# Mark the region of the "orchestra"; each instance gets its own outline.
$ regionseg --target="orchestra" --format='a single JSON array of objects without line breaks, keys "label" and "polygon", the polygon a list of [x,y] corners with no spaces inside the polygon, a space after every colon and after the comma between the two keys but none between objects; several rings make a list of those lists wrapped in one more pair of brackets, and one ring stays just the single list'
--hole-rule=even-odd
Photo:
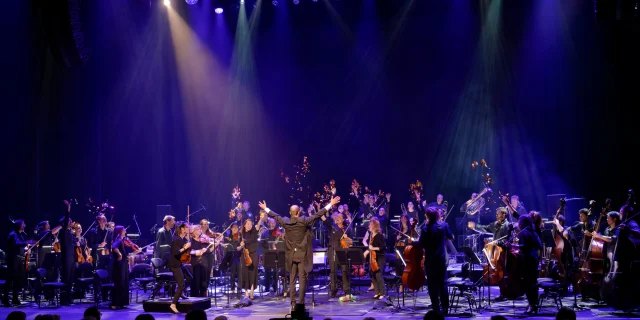
[{"label": "orchestra", "polygon": [[[292,308],[304,304],[308,278],[313,269],[312,252],[319,249],[313,240],[322,232],[327,239],[325,261],[329,298],[336,298],[341,287],[340,302],[356,301],[356,297],[352,291],[352,271],[337,256],[355,248],[362,252],[367,269],[371,280],[374,300],[388,299],[383,275],[391,273],[401,276],[400,291],[416,291],[426,284],[433,309],[448,313],[450,304],[447,284],[449,259],[457,253],[449,249],[454,237],[447,220],[447,203],[439,193],[435,202],[424,206],[419,193],[411,190],[418,207],[411,202],[401,204],[397,220],[392,220],[391,194],[364,194],[361,201],[356,188],[352,191],[362,206],[352,214],[347,204],[337,205],[341,198],[333,197],[325,204],[312,202],[306,216],[296,204],[290,207],[289,217],[282,217],[261,202],[259,218],[254,224],[248,201],[241,201],[238,188],[234,190],[232,218],[225,230],[219,230],[205,218],[194,224],[178,222],[174,216],[166,215],[151,245],[152,255],[133,259],[143,249],[127,236],[127,228],[108,220],[103,211],[98,213],[85,238],[81,224],[71,219],[71,203],[65,200],[65,215],[53,229],[47,220],[39,222],[31,240],[25,232],[25,222],[15,220],[6,245],[7,280],[3,289],[2,303],[6,306],[21,305],[20,293],[25,286],[31,256],[33,266],[46,269],[46,277],[52,279],[58,272],[65,289],[61,292],[60,303],[69,306],[71,299],[86,294],[75,289],[74,284],[81,268],[106,269],[113,284],[110,309],[117,310],[129,305],[129,283],[133,265],[158,257],[175,278],[176,290],[172,291],[171,312],[178,313],[177,305],[187,297],[210,297],[212,277],[221,267],[222,260],[226,260],[225,272],[220,274],[226,281],[229,295],[255,300],[256,291],[262,284],[266,293],[278,293],[278,280],[287,278],[282,293],[290,297]],[[540,211],[523,212],[524,207],[518,197],[514,195],[503,199],[504,205],[495,209],[495,221],[485,225],[479,224],[480,218],[464,220],[467,233],[491,236],[485,239],[481,259],[485,264],[484,283],[500,286],[500,295],[492,301],[510,300],[525,296],[529,304],[524,314],[536,314],[539,309],[537,281],[539,277],[550,277],[557,281],[569,283],[580,291],[583,301],[590,299],[609,301],[614,305],[625,285],[624,280],[632,277],[629,265],[640,258],[636,248],[640,238],[640,232],[633,207],[628,202],[617,211],[610,210],[608,200],[598,220],[606,220],[606,229],[602,232],[592,219],[596,214],[595,201],[578,211],[578,221],[567,221],[562,198],[560,209],[546,220]],[[265,267],[265,252],[283,250],[286,256],[280,267]],[[543,236],[550,231],[556,242],[552,250],[543,246]],[[472,199],[466,202],[464,212],[473,207],[484,192],[472,194]],[[361,219],[364,236],[357,237],[355,218]],[[392,235],[386,240],[386,223],[398,221],[389,227]],[[353,246],[357,238],[365,247]],[[551,224],[551,230],[545,229],[545,223]],[[45,293],[45,299],[53,298]]]}]

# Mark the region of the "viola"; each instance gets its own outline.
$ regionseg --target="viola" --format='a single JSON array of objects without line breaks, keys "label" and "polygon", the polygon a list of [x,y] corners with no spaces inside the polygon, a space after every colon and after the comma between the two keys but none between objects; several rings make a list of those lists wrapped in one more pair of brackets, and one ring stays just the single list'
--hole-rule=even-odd
[{"label": "viola", "polygon": [[75,254],[77,257],[77,262],[81,264],[86,262],[83,252],[82,248],[80,246],[76,246],[74,250],[75,250]]},{"label": "viola", "polygon": [[[417,290],[424,286],[425,280],[425,275],[423,263],[424,259],[423,250],[419,245],[415,245],[411,242],[404,248],[404,257],[406,265],[403,271],[402,280],[403,286],[411,290]],[[410,229],[410,238],[414,238],[415,229],[417,222],[415,219]]]},{"label": "viola", "polygon": [[[244,248],[243,250],[245,261],[246,266],[248,267],[252,265],[253,263],[252,258],[251,260],[250,254],[248,249]],[[244,242],[244,239],[242,239],[242,242]]]}]

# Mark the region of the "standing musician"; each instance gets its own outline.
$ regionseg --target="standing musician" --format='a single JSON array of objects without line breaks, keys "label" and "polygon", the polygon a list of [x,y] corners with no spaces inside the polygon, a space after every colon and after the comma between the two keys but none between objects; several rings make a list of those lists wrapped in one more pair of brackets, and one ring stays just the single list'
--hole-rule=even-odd
[{"label": "standing musician", "polygon": [[[7,240],[6,255],[7,271],[6,280],[4,287],[2,301],[2,305],[9,307],[13,305],[20,305],[19,295],[25,278],[25,252],[27,248],[27,239],[26,241],[24,230],[26,226],[23,220],[15,220],[13,223],[13,230],[9,235]],[[10,304],[9,300],[9,291],[12,290],[12,300]]]},{"label": "standing musician", "polygon": [[240,255],[243,257],[240,263],[240,269],[241,273],[240,278],[241,283],[240,287],[245,290],[245,297],[254,300],[254,291],[258,284],[258,256],[257,252],[258,246],[259,229],[266,217],[263,213],[260,218],[260,219],[254,227],[252,219],[246,219],[244,223],[241,235],[242,240],[237,248],[239,250],[248,250],[248,254],[251,260],[249,266],[246,257],[246,252]]},{"label": "standing musician", "polygon": [[60,221],[61,229],[58,236],[61,248],[61,282],[65,284],[65,288],[60,298],[61,304],[67,306],[71,305],[71,291],[74,279],[76,262],[74,259],[74,236],[71,231],[73,224],[70,217],[71,205],[70,201],[64,200],[64,202],[66,209],[65,216]]},{"label": "standing musician", "polygon": [[194,297],[205,297],[207,294],[210,275],[208,267],[208,257],[214,249],[214,245],[210,245],[208,238],[202,237],[202,229],[201,225],[191,226],[191,232],[192,244],[190,252],[192,256],[191,262],[193,273],[193,278],[190,287],[191,288],[190,295]]},{"label": "standing musician", "polygon": [[74,222],[72,230],[73,231],[74,251],[74,259],[76,262],[76,268],[80,263],[83,259],[87,263],[86,259],[90,256],[90,250],[87,246],[86,239],[82,235],[82,231],[83,231],[82,227],[78,222]]},{"label": "standing musician", "polygon": [[250,207],[249,201],[242,201],[241,198],[240,187],[235,187],[232,193],[232,198],[231,202],[232,208],[237,208],[240,210],[236,210],[236,221],[240,225],[244,225],[244,219],[252,219],[253,217],[252,213],[249,211]]},{"label": "standing musician", "polygon": [[54,235],[57,235],[61,227],[57,225],[52,231],[51,229],[49,221],[43,221],[38,224],[37,231],[37,239],[41,239],[37,251],[38,260],[37,263],[37,268],[44,268],[50,270],[54,270],[54,264],[47,265],[45,260],[48,254],[52,252],[53,248]]},{"label": "standing musician", "polygon": [[163,219],[163,227],[158,230],[156,234],[156,241],[154,253],[154,257],[162,259],[166,265],[169,260],[169,256],[171,252],[171,246],[173,242],[173,237],[174,235],[172,230],[174,227],[176,222],[174,217],[170,215],[166,215]]},{"label": "standing musician", "polygon": [[523,203],[519,200],[519,196],[515,195],[510,196],[510,203],[512,208],[513,208],[517,211],[515,212],[511,212],[511,209],[507,209],[509,214],[511,214],[514,218],[518,219],[520,215],[526,215],[527,211],[523,205]]},{"label": "standing musician", "polygon": [[[349,269],[347,265],[340,265],[335,253],[336,249],[343,248],[350,248],[353,242],[352,239],[348,237],[348,233],[351,229],[351,225],[347,226],[345,223],[344,216],[340,213],[334,213],[329,220],[323,215],[321,218],[329,233],[329,243],[327,252],[329,260],[330,272],[330,297],[335,298],[338,290],[337,285],[337,270],[339,266],[342,273],[342,284],[344,295],[339,301],[351,301]],[[351,216],[347,217],[349,224],[351,224]]]},{"label": "standing musician", "polygon": [[[227,245],[226,250],[237,250],[238,247],[240,247],[241,240],[241,236],[239,230],[239,226],[234,222],[231,226],[230,232],[226,239]],[[236,293],[236,279],[238,279],[239,271],[239,261],[238,256],[234,255],[232,261],[231,259],[229,267],[230,275],[230,281],[232,295]]]},{"label": "standing musician", "polygon": [[426,209],[426,216],[427,222],[423,229],[419,239],[419,244],[424,250],[425,254],[424,265],[429,295],[432,303],[432,309],[436,311],[448,314],[449,304],[449,296],[445,282],[447,270],[446,240],[452,240],[453,236],[447,223],[438,220],[439,210],[433,206]]},{"label": "standing musician", "polygon": [[380,223],[377,217],[372,217],[369,223],[369,227],[370,239],[368,249],[364,254],[365,258],[370,254],[376,253],[376,261],[379,267],[377,271],[370,270],[371,278],[375,280],[373,282],[375,293],[373,299],[384,299],[384,283],[382,277],[386,261],[386,246]]},{"label": "standing musician", "polygon": [[118,310],[126,307],[129,303],[129,269],[125,244],[128,239],[126,239],[126,231],[124,227],[120,225],[114,227],[114,232],[115,238],[111,247],[111,251],[113,260],[112,267],[112,277],[114,286],[111,292],[111,304],[110,308],[113,310]]},{"label": "standing musician", "polygon": [[107,224],[108,224],[106,217],[101,214],[96,217],[99,226],[93,228],[88,232],[87,237],[88,244],[91,249],[92,256],[96,269],[100,269],[111,270],[108,268],[110,261],[110,256],[107,249],[112,247],[113,233],[109,231]]},{"label": "standing musician", "polygon": [[310,218],[300,216],[300,208],[296,205],[291,205],[290,210],[291,218],[284,218],[269,209],[264,201],[258,203],[261,208],[266,211],[269,216],[275,218],[278,223],[284,227],[286,233],[285,242],[285,265],[286,271],[290,273],[289,286],[289,293],[291,297],[292,310],[295,310],[295,282],[297,277],[300,284],[300,291],[298,299],[298,304],[303,306],[304,303],[308,273],[312,270],[313,266],[312,245],[312,237],[309,231],[312,224],[329,210],[334,205],[340,203],[340,197],[332,197],[329,203],[325,207]]},{"label": "standing musician", "polygon": [[579,252],[583,252],[588,250],[589,245],[589,241],[583,241],[585,234],[589,232],[593,231],[593,223],[589,217],[589,209],[585,208],[579,209],[579,221],[572,226],[565,229],[563,235],[564,233],[565,238],[574,239],[574,245],[577,245]]},{"label": "standing musician", "polygon": [[[201,263],[206,263],[205,267],[207,271],[206,276],[207,289],[210,282],[213,270],[214,264],[214,257],[222,248],[216,244],[212,246],[211,251],[204,252],[204,258],[201,258]],[[218,240],[219,236],[212,231],[209,226],[210,224],[207,219],[202,219],[200,222],[200,234],[202,235],[197,238],[203,238],[204,242],[209,242]],[[216,256],[221,260],[221,254]],[[208,289],[205,293],[208,295]],[[216,263],[220,263],[219,259]]]},{"label": "standing musician", "polygon": [[534,229],[533,222],[529,215],[520,215],[518,223],[519,232],[517,238],[519,250],[519,266],[523,268],[522,275],[522,282],[529,305],[526,314],[537,313],[538,309],[538,289],[537,284],[539,256],[537,252],[543,248],[541,241]]},{"label": "standing musician", "polygon": [[178,224],[176,232],[173,237],[168,263],[168,267],[173,274],[178,286],[170,305],[171,312],[175,314],[179,313],[176,306],[180,297],[186,298],[183,294],[185,287],[185,275],[182,269],[182,263],[180,259],[181,255],[191,248],[191,243],[186,238],[187,234],[189,231],[189,226],[185,221]]},{"label": "standing musician", "polygon": [[[283,241],[284,233],[282,230],[277,227],[277,222],[272,218],[268,218],[268,229],[264,231],[263,235],[260,237],[263,239],[267,239],[268,242]],[[265,287],[267,291],[271,291],[276,292],[278,279],[277,272],[274,268],[265,268]],[[265,249],[277,249],[275,244],[270,248]]]}]

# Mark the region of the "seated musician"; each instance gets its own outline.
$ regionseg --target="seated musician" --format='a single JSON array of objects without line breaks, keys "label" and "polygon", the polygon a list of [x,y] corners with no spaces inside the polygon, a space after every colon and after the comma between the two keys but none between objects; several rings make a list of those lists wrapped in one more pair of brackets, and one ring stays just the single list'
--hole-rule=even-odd
[{"label": "seated musician", "polygon": [[[483,230],[494,234],[493,241],[486,245],[492,245],[496,244],[501,247],[505,248],[505,244],[510,240],[509,237],[513,228],[511,224],[506,220],[507,214],[507,209],[504,207],[499,207],[496,211],[496,220],[488,225],[479,225],[469,222],[468,227],[474,230],[478,229]],[[499,296],[495,299],[498,301],[505,300],[505,297]],[[488,253],[493,257],[493,252]]]},{"label": "seated musician", "polygon": [[[339,301],[351,301],[352,299],[350,292],[350,281],[348,265],[340,265],[335,251],[343,247],[341,240],[346,240],[343,241],[347,248],[352,245],[352,240],[347,236],[351,228],[345,224],[344,217],[341,213],[335,212],[329,220],[324,216],[321,217],[329,233],[329,243],[327,252],[330,269],[330,297],[335,298],[338,290],[337,279],[337,269],[340,267],[342,274],[342,284],[344,295]],[[347,217],[349,224],[351,221],[351,216]]]}]

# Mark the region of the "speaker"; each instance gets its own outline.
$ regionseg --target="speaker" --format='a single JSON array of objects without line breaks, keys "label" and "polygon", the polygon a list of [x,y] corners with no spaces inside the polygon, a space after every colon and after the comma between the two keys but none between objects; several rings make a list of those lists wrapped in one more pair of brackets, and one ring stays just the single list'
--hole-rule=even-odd
[{"label": "speaker", "polygon": [[163,220],[166,215],[172,215],[172,206],[170,205],[156,205],[156,218],[154,222],[152,223],[157,224],[159,225],[157,226],[162,226],[163,224]]}]

